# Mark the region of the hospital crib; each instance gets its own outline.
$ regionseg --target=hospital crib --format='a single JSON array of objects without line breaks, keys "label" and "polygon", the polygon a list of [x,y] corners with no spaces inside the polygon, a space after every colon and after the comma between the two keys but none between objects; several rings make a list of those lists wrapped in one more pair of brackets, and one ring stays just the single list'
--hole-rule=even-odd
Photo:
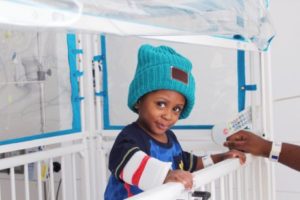
[{"label": "hospital crib", "polygon": [[[3,146],[0,147],[0,152],[6,154],[10,153],[9,157],[0,159],[0,169],[4,173],[1,173],[0,198],[2,200],[14,200],[18,199],[31,200],[37,199],[41,200],[70,199],[90,199],[89,185],[88,152],[85,138],[80,135],[74,136],[75,135],[53,139],[43,139],[39,141],[26,142],[21,145],[19,144],[10,145],[3,148]],[[20,149],[25,154],[14,155],[14,152],[20,152]]]},{"label": "hospital crib", "polygon": [[[78,78],[80,89],[80,95],[85,97],[81,107],[82,119],[82,128],[80,132],[52,137],[19,142],[0,146],[0,154],[5,156],[0,159],[1,180],[0,185],[0,200],[16,200],[20,199],[31,200],[55,200],[59,199],[68,200],[94,200],[103,199],[103,195],[109,174],[107,170],[107,157],[113,141],[118,131],[112,130],[102,130],[102,117],[101,108],[103,100],[101,96],[94,96],[95,92],[100,93],[100,83],[101,71],[83,66],[91,66],[90,58],[98,54],[99,48],[96,44],[92,53],[90,46],[99,36],[92,37],[87,34],[79,35],[78,46],[86,50],[84,55],[79,55],[79,71],[85,70],[85,75]],[[195,173],[195,191],[205,191],[211,193],[211,200],[274,200],[272,166],[264,159],[248,156],[246,165],[241,166],[236,159],[224,161],[213,166]],[[185,191],[182,185],[178,183],[168,183],[131,198],[132,199],[179,199],[198,199],[193,197],[191,191]],[[212,144],[209,130],[201,135],[197,134],[205,144]],[[200,154],[225,150],[221,148],[207,148],[203,153],[200,144],[197,150]],[[185,136],[180,139],[185,146],[190,146],[190,141],[185,141],[186,134],[180,134]],[[265,62],[265,54],[261,52],[261,62]],[[263,108],[268,109],[266,101],[262,100]],[[265,122],[266,128],[269,123]],[[265,109],[263,113],[268,113]]]},{"label": "hospital crib", "polygon": [[[87,146],[88,138],[81,135],[74,136],[65,136],[58,138],[24,143],[21,148],[16,145],[10,145],[4,149],[0,148],[1,153],[13,152],[19,150],[24,150],[30,153],[0,159],[0,170],[7,170],[7,174],[1,174],[2,180],[0,187],[0,200],[15,200],[19,199],[30,200],[54,200],[61,199],[65,200],[72,199],[76,200],[91,199],[103,199],[100,189],[104,177],[98,177],[91,173],[90,167],[91,151]],[[230,159],[194,173],[194,191],[205,191],[211,194],[210,200],[245,200],[256,199],[260,200],[267,199],[271,196],[268,180],[269,175],[265,173],[264,167],[270,167],[266,161],[260,158],[247,155],[247,163],[241,166],[238,159]],[[192,197],[192,191],[186,191],[181,183],[168,183],[161,186],[157,187],[128,199],[137,200],[158,199],[169,200],[183,200],[202,199],[197,197]],[[98,143],[100,149],[94,149],[96,158],[103,154],[103,146]],[[58,162],[61,166],[56,166]],[[21,169],[23,174],[19,174]],[[98,165],[103,163],[98,162]]]},{"label": "hospital crib", "polygon": [[[168,43],[180,46],[187,52],[202,52],[206,59],[207,53],[213,52],[213,59],[195,66],[203,67],[212,63],[216,73],[209,72],[203,76],[203,71],[199,71],[199,81],[211,79],[210,75],[219,75],[212,83],[221,83],[215,87],[223,89],[224,84],[217,81],[223,79],[225,72],[231,73],[233,67],[236,71],[236,57],[249,60],[249,65],[257,67],[249,69],[251,81],[262,80],[259,82],[261,99],[251,94],[250,104],[260,103],[263,124],[261,129],[272,135],[272,110],[270,89],[266,86],[270,84],[268,56],[268,52],[261,52],[251,43],[219,37],[214,37],[198,35],[167,36],[173,33],[163,29],[158,31],[161,35],[150,37],[125,37],[112,35],[123,35],[121,27],[135,34],[148,35],[149,26],[141,26],[136,24],[122,23],[95,17],[91,15],[83,15],[80,21],[70,25],[71,33],[65,29],[52,30],[48,32],[57,40],[41,46],[45,41],[49,41],[47,31],[31,30],[33,36],[28,37],[22,32],[17,35],[15,44],[22,50],[10,52],[7,61],[14,61],[7,67],[18,63],[16,58],[27,57],[28,50],[33,46],[32,53],[38,51],[37,59],[29,60],[24,59],[24,66],[31,65],[44,74],[39,74],[38,81],[25,77],[34,84],[39,84],[37,92],[42,97],[38,101],[46,97],[43,88],[48,82],[44,77],[52,73],[40,70],[42,62],[50,66],[54,56],[64,55],[65,51],[70,50],[75,68],[68,80],[72,78],[77,85],[76,90],[80,104],[81,121],[76,121],[82,126],[69,134],[54,134],[49,137],[44,137],[44,119],[40,119],[41,123],[40,134],[35,137],[28,135],[27,140],[8,144],[0,145],[0,200],[102,200],[109,173],[107,169],[107,158],[113,141],[120,127],[105,123],[104,112],[108,103],[105,98],[108,92],[107,85],[107,70],[103,57],[106,57],[104,37],[111,43],[106,46],[115,57],[108,61],[118,61],[120,57],[137,54],[129,48],[136,45],[149,40],[155,44]],[[274,184],[271,164],[264,159],[248,155],[246,164],[241,166],[237,159],[227,160],[194,173],[195,178],[193,191],[185,191],[182,184],[176,183],[167,183],[128,199],[171,200],[195,200],[201,197],[191,197],[194,191],[210,192],[212,200],[275,200]],[[125,77],[117,78],[115,82],[120,82],[128,78],[133,69],[125,68],[134,64],[126,65],[121,61],[121,68],[112,64],[109,68]],[[42,7],[32,10],[28,5],[19,10],[25,10],[32,14],[26,16],[35,19],[37,14],[48,14]],[[201,138],[200,142],[207,144],[212,144],[209,129],[197,135]],[[204,152],[201,143],[197,150],[198,154],[214,153],[225,150],[221,148],[206,148]],[[4,82],[5,85],[26,89],[23,78],[19,83]],[[59,51],[53,51],[48,60],[43,59],[48,50],[55,45]],[[119,105],[119,93],[124,92],[123,88],[117,87],[115,107]],[[46,108],[43,101],[36,114],[43,116]],[[3,41],[13,38],[11,32],[3,32]],[[75,40],[72,49],[66,45],[66,38]],[[184,145],[189,147],[191,143],[185,140],[187,133],[183,138],[179,138]],[[217,71],[222,63],[226,64],[226,70]],[[59,65],[55,62],[55,67],[62,66],[68,68],[67,62]],[[188,55],[196,57],[195,61],[201,60],[198,54]],[[254,62],[252,57],[258,57],[258,63]],[[251,77],[256,73],[255,69],[259,71],[257,77]],[[245,90],[244,85],[240,86],[239,90]],[[203,108],[210,104],[211,97]],[[24,35],[24,44],[20,42]],[[27,42],[36,41],[36,45]],[[62,78],[61,84],[68,78]],[[201,92],[201,103],[204,96]],[[114,33],[105,35],[103,32]],[[8,103],[13,98],[7,98]],[[52,72],[58,69],[53,67]],[[124,54],[118,55],[123,50]],[[4,4],[10,4],[8,0]],[[203,70],[211,70],[211,67]],[[57,129],[51,131],[62,131]]]}]

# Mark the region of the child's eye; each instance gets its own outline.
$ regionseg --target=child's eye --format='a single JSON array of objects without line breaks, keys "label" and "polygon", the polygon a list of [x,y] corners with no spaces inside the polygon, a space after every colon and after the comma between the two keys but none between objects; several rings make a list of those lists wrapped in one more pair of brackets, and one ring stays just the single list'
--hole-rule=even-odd
[{"label": "child's eye", "polygon": [[178,106],[179,107],[175,107],[173,110],[178,113],[181,113],[182,109],[182,108]]},{"label": "child's eye", "polygon": [[166,103],[164,102],[157,102],[158,107],[163,108],[167,107],[166,106]]}]

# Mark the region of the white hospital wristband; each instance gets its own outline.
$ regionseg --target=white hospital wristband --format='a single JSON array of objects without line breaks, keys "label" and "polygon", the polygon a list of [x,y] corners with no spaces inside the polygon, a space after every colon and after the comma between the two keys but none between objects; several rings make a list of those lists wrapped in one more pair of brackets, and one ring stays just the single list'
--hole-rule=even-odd
[{"label": "white hospital wristband", "polygon": [[271,161],[278,162],[279,156],[281,151],[282,145],[282,143],[280,142],[273,142],[272,144],[272,148],[270,153],[269,158]]},{"label": "white hospital wristband", "polygon": [[210,155],[205,155],[207,156],[203,156],[202,159],[203,167],[206,168],[212,166],[214,163]]}]

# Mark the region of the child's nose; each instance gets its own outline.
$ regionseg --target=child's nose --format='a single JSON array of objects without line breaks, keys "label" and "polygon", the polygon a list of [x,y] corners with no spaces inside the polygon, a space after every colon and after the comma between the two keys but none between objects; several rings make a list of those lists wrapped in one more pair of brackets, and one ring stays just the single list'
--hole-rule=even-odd
[{"label": "child's nose", "polygon": [[165,109],[163,113],[163,118],[167,120],[171,120],[173,116],[172,110],[170,109]]}]

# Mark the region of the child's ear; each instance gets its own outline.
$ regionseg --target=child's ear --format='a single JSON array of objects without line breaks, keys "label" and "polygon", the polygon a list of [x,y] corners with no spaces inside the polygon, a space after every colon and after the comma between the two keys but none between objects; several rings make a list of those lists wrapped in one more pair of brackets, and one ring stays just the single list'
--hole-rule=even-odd
[{"label": "child's ear", "polygon": [[140,102],[142,101],[138,100],[135,105],[134,107],[136,111],[138,111],[140,104]]}]

